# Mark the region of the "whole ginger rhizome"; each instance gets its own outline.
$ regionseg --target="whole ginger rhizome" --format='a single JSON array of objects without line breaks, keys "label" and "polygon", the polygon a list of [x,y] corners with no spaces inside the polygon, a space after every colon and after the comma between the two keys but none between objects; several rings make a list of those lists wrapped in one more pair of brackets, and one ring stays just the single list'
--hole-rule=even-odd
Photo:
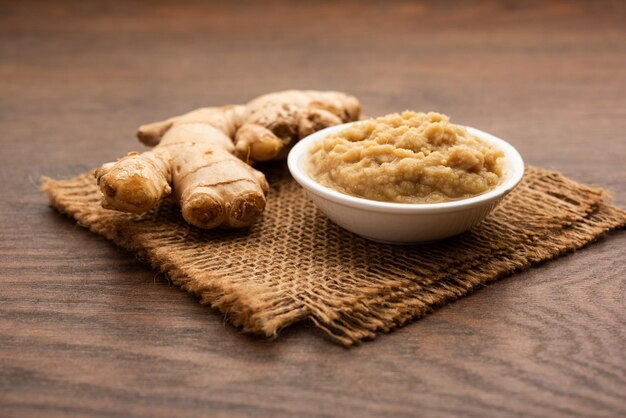
[{"label": "whole ginger rhizome", "polygon": [[250,166],[254,162],[284,158],[295,141],[320,129],[358,119],[360,114],[360,104],[356,98],[339,92],[300,91],[292,90],[260,96],[244,105],[202,108],[183,115],[140,127],[137,134],[142,142],[155,148],[143,153],[131,153],[114,163],[107,163],[94,172],[103,196],[101,205],[105,208],[134,213],[143,213],[155,207],[159,201],[171,194],[180,205],[183,217],[189,224],[208,229],[221,226],[232,227],[246,227],[255,222],[265,208],[268,185],[264,175]]}]

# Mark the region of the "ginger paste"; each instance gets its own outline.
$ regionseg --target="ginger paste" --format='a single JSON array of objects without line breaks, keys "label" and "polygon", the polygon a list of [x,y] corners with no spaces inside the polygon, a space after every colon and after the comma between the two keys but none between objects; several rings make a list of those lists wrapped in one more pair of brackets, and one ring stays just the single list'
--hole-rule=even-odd
[{"label": "ginger paste", "polygon": [[311,175],[320,184],[346,194],[378,201],[401,203],[434,203],[464,199],[484,193],[494,188],[503,176],[503,152],[467,132],[466,128],[450,123],[448,116],[434,112],[422,113],[407,111],[361,122],[315,143],[310,150]]}]

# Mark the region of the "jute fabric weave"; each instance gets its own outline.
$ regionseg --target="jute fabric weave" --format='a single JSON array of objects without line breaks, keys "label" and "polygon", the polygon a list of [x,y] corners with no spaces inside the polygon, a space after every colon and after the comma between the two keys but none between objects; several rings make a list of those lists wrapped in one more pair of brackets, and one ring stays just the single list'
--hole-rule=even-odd
[{"label": "jute fabric weave", "polygon": [[246,231],[200,230],[185,223],[176,205],[168,200],[144,216],[101,209],[99,191],[90,172],[62,182],[45,178],[43,188],[55,208],[72,217],[81,225],[138,254],[155,268],[165,272],[175,284],[198,296],[201,302],[221,311],[235,325],[250,333],[274,337],[286,326],[308,319],[340,344],[350,345],[403,325],[488,283],[590,243],[606,232],[626,226],[626,211],[604,203],[608,195],[601,189],[579,184],[558,173],[528,166],[523,181],[482,223],[471,231],[441,242],[407,246],[384,245],[365,240],[333,224],[315,207],[283,168],[275,167],[267,173],[271,186],[266,211],[261,221]]}]

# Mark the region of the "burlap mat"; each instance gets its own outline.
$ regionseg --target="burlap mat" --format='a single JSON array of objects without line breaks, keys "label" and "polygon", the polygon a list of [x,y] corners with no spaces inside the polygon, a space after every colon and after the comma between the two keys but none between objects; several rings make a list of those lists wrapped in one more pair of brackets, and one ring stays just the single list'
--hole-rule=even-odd
[{"label": "burlap mat", "polygon": [[247,332],[273,337],[283,328],[298,321],[309,319],[336,341],[348,345],[387,332],[427,313],[436,307],[454,300],[491,281],[581,247],[608,231],[626,226],[626,211],[603,203],[607,195],[603,190],[576,183],[555,172],[528,167],[523,181],[487,219],[472,231],[444,241],[416,246],[394,246],[369,242],[334,225],[310,202],[302,190],[281,167],[267,173],[272,186],[263,220],[247,231],[203,231],[190,226],[183,221],[176,206],[168,201],[146,215],[131,215],[102,209],[99,204],[100,196],[92,175],[88,173],[63,181],[44,179],[43,187],[55,208],[75,218],[78,223],[147,259],[154,267],[168,274],[174,283],[200,297],[201,302],[222,311],[231,322]]}]

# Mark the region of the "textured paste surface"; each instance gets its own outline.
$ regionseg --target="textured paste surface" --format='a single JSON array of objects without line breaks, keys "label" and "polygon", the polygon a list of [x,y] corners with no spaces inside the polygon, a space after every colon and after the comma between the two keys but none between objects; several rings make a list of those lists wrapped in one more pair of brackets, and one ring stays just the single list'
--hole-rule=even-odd
[{"label": "textured paste surface", "polygon": [[418,113],[406,111],[401,114],[393,114],[362,122],[321,140],[312,146],[310,158],[312,176],[322,184],[343,193],[374,200],[401,203],[431,203],[462,199],[485,193],[497,185],[502,176],[502,161],[504,153],[467,132],[463,127],[450,123],[447,116],[437,113]]},{"label": "textured paste surface", "polygon": [[90,172],[62,182],[44,178],[43,187],[55,208],[73,217],[81,225],[144,257],[156,268],[169,274],[173,282],[199,297],[200,301],[222,311],[232,323],[248,332],[273,337],[283,328],[298,321],[310,320],[338,342],[349,345],[400,326],[501,277],[584,246],[609,230],[626,225],[626,211],[603,203],[606,196],[603,190],[576,183],[555,172],[529,167],[522,182],[484,222],[469,232],[441,242],[418,246],[393,246],[369,242],[334,225],[308,200],[303,191],[288,175],[283,167],[266,172],[271,185],[266,214],[248,231],[201,230],[185,223],[176,205],[167,199],[150,212],[139,215],[107,210],[100,207],[100,192]]}]

